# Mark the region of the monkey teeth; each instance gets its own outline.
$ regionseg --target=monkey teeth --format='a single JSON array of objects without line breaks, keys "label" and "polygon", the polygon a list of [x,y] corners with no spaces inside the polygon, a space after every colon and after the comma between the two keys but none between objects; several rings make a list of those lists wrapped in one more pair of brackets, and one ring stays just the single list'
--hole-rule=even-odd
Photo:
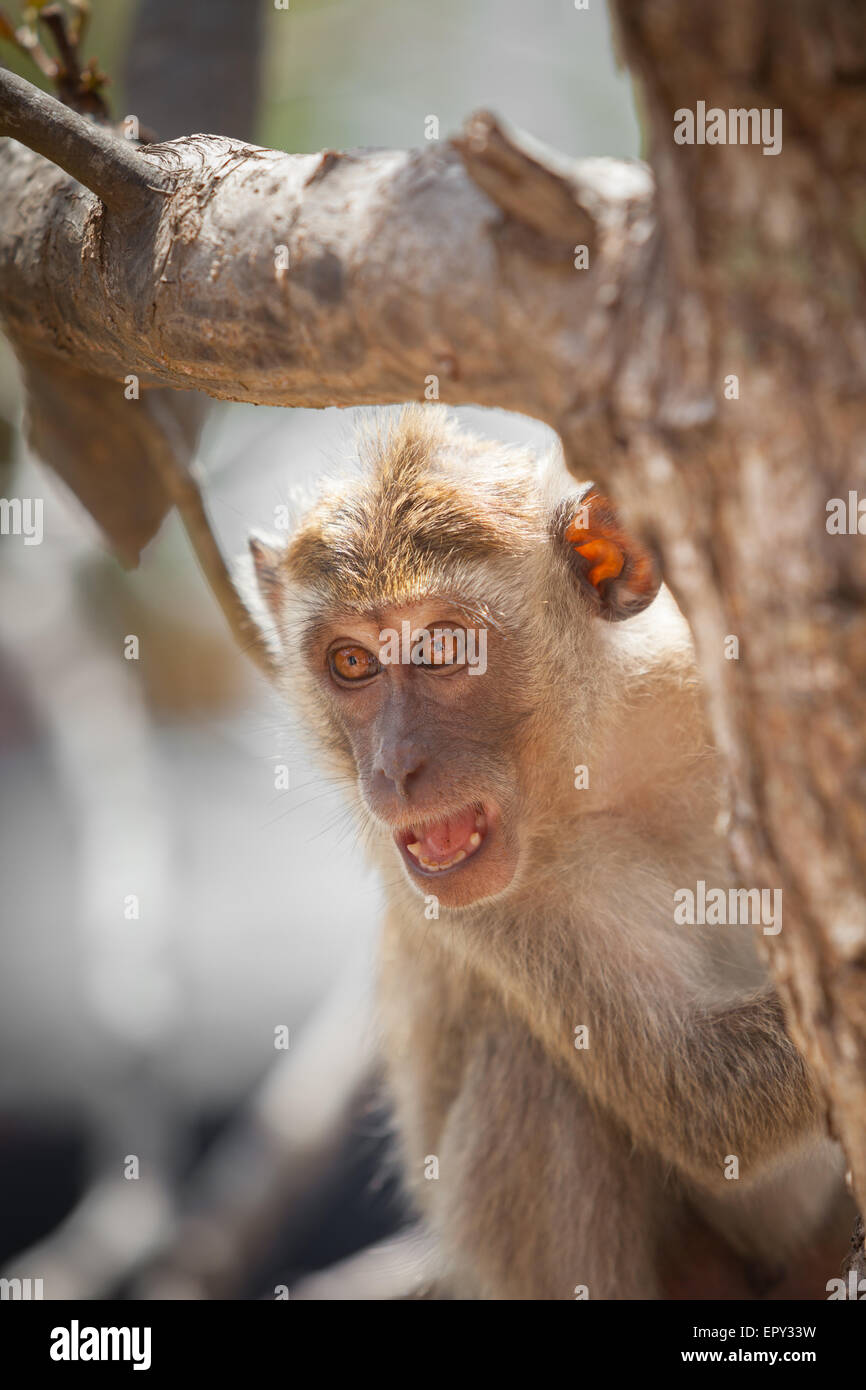
[{"label": "monkey teeth", "polygon": [[424,871],[434,873],[451,869],[473,855],[479,848],[487,832],[487,817],[473,806],[464,811],[437,822],[428,823],[421,829],[414,828],[403,837],[399,837],[406,852]]},{"label": "monkey teeth", "polygon": [[[420,852],[422,847],[418,843],[406,846],[407,850],[416,858],[421,866],[430,871],[438,871],[449,868],[465,859],[467,855],[466,851],[461,850],[451,859],[445,862],[436,863],[426,860]],[[476,838],[480,844],[480,836]]]}]

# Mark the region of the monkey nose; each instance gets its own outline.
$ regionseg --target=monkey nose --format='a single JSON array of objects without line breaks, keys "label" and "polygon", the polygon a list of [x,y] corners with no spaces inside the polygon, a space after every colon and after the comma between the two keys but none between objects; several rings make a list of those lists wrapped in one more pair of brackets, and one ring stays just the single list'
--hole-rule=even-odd
[{"label": "monkey nose", "polygon": [[425,765],[425,760],[421,755],[403,758],[381,759],[375,770],[394,787],[401,798],[406,799],[410,796],[410,784]]}]

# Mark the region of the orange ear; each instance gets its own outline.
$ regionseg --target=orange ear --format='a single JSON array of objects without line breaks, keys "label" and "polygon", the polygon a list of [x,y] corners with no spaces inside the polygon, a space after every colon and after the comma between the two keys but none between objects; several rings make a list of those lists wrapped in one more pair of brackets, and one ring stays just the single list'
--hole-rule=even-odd
[{"label": "orange ear", "polygon": [[612,620],[627,618],[643,610],[654,598],[660,586],[659,568],[651,552],[637,543],[621,526],[612,503],[591,486],[579,503],[568,511],[563,536],[576,560],[578,572],[587,589],[606,617]]}]

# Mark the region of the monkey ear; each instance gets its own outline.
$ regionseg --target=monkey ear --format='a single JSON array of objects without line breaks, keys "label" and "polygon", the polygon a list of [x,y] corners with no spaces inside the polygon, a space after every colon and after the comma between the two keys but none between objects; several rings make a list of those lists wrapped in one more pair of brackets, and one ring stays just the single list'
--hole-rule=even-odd
[{"label": "monkey ear", "polygon": [[248,541],[249,549],[253,564],[256,581],[260,595],[272,617],[276,618],[278,614],[278,605],[281,588],[280,566],[282,558],[281,552],[275,547],[252,535]]},{"label": "monkey ear", "polygon": [[561,511],[559,529],[562,543],[566,546],[570,562],[583,588],[599,612],[610,621],[617,621],[636,615],[652,602],[661,584],[660,570],[655,555],[624,531],[610,500],[591,485],[579,501],[565,504]]}]

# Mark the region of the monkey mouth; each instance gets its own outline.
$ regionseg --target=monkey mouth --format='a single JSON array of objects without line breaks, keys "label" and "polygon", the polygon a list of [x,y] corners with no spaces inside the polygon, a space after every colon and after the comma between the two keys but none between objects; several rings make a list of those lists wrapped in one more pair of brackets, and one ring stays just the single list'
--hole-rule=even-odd
[{"label": "monkey mouth", "polygon": [[426,821],[399,833],[395,838],[406,860],[416,873],[433,874],[456,869],[480,850],[489,832],[490,827],[487,814],[480,805],[476,804],[438,820]]}]

